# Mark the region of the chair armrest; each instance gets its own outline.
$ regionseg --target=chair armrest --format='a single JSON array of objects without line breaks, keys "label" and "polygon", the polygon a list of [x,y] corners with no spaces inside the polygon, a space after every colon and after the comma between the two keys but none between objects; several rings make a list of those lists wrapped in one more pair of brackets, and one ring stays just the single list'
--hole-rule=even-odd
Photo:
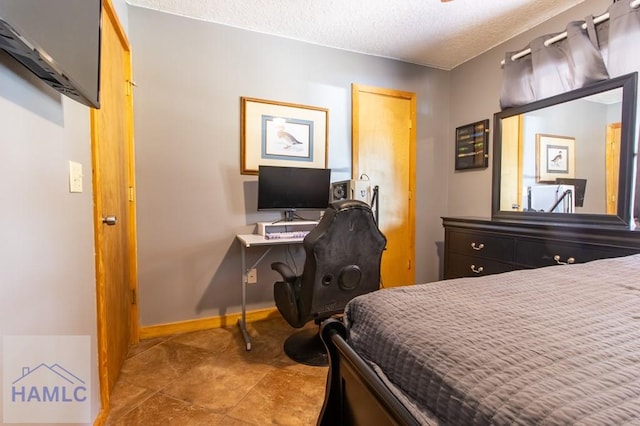
[{"label": "chair armrest", "polygon": [[296,280],[296,275],[288,265],[282,262],[275,262],[271,264],[271,268],[280,274],[285,282],[289,282],[293,284]]}]

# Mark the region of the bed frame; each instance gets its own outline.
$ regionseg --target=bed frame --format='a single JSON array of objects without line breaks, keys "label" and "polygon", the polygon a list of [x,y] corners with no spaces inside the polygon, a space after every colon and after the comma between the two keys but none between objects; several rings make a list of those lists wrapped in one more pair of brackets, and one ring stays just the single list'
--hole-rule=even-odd
[{"label": "bed frame", "polygon": [[327,348],[329,357],[329,371],[326,390],[325,399],[317,424],[321,426],[360,425],[421,425],[415,418],[382,381],[368,364],[350,347],[346,340],[347,332],[343,323],[335,319],[330,319],[322,323],[320,332],[322,340]]}]

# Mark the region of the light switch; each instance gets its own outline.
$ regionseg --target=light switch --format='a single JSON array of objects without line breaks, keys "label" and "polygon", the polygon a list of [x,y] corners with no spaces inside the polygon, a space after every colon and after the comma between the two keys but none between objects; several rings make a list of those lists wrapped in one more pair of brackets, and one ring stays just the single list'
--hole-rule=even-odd
[{"label": "light switch", "polygon": [[77,162],[69,161],[69,191],[72,193],[79,193],[83,192],[83,181],[82,164]]}]

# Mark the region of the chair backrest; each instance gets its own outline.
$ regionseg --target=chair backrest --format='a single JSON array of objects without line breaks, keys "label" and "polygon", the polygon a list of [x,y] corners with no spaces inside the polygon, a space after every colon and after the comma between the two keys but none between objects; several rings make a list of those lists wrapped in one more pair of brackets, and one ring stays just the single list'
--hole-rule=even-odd
[{"label": "chair backrest", "polygon": [[332,203],[325,212],[320,222],[305,238],[303,243],[306,255],[301,282],[299,308],[302,315],[310,319],[323,319],[342,312],[348,301],[357,296],[379,289],[381,257],[386,244],[386,238],[379,230],[370,207],[366,203],[356,200],[340,200]]}]

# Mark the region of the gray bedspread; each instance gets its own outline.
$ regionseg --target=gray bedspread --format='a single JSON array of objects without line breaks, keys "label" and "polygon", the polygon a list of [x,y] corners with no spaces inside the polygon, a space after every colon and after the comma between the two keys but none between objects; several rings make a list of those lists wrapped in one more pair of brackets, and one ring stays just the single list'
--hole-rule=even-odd
[{"label": "gray bedspread", "polygon": [[578,265],[556,266],[474,278],[466,278],[392,289],[384,289],[352,300],[347,307],[345,316],[351,345],[369,362],[384,372],[385,378],[416,405],[411,411],[432,412],[442,424],[461,425],[547,425],[607,425],[640,424],[640,254],[628,257],[600,260]]}]

